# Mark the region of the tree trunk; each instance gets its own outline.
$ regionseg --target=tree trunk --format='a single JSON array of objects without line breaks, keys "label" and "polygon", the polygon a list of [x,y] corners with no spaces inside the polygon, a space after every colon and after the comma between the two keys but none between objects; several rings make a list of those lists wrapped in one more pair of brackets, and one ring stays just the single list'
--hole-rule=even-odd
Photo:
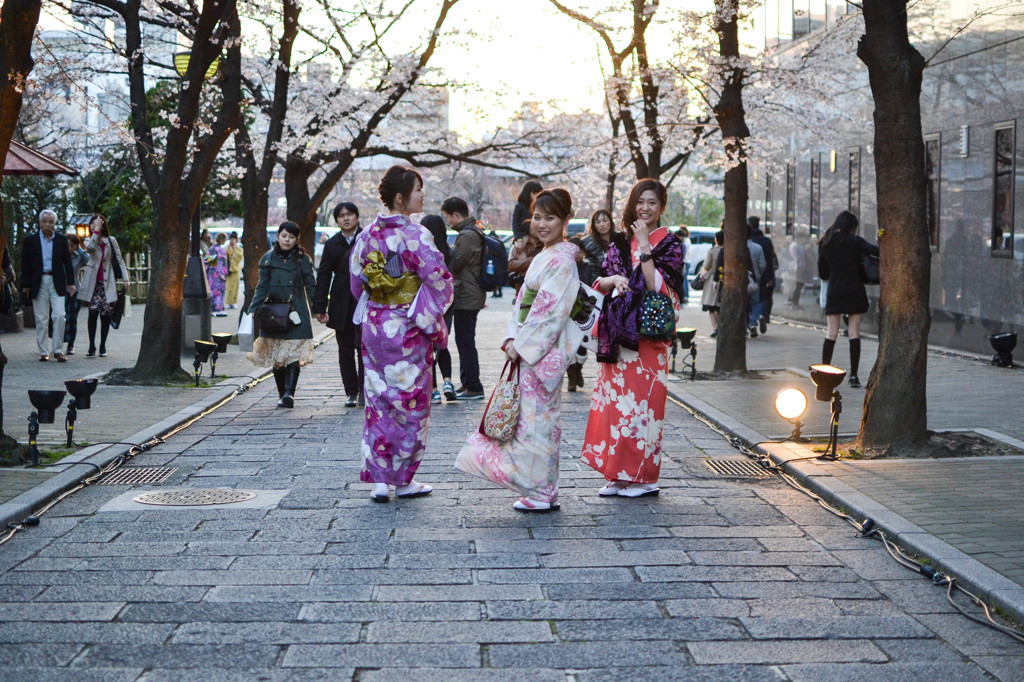
[{"label": "tree trunk", "polygon": [[864,0],[865,33],[859,41],[857,55],[867,65],[874,102],[874,153],[880,246],[882,250],[879,313],[879,353],[868,380],[858,443],[865,448],[921,440],[927,433],[926,374],[929,327],[930,251],[926,212],[926,183],[920,104],[924,59],[908,40],[906,3],[889,0]]},{"label": "tree trunk", "polygon": [[245,212],[243,218],[242,240],[244,259],[244,266],[242,275],[245,285],[245,291],[243,311],[247,309],[259,279],[259,261],[268,249],[267,229],[268,205],[268,195],[264,190],[245,203]]},{"label": "tree trunk", "polygon": [[749,259],[746,242],[746,215],[748,188],[745,141],[749,137],[742,97],[744,69],[738,65],[739,53],[738,26],[738,0],[716,0],[716,15],[715,30],[718,35],[722,84],[720,98],[713,111],[720,128],[729,165],[724,179],[725,231],[724,258],[725,276],[721,286],[721,302],[714,370],[718,372],[746,372],[745,344],[746,340],[747,266]]},{"label": "tree trunk", "polygon": [[[20,116],[26,80],[34,65],[31,53],[32,43],[41,10],[41,0],[5,0],[0,11],[0,160],[5,159]],[[3,374],[7,359],[0,346],[0,439],[6,439],[3,429],[3,409],[2,396]],[[4,227],[2,199],[0,201],[0,260],[7,247],[7,236]]]},{"label": "tree trunk", "polygon": [[287,218],[297,224],[300,229],[299,245],[310,255],[314,252],[316,237],[315,231],[316,215],[319,206],[313,206],[309,188],[309,180],[316,168],[314,164],[307,161],[297,154],[291,154],[285,161],[285,189],[287,205]]}]

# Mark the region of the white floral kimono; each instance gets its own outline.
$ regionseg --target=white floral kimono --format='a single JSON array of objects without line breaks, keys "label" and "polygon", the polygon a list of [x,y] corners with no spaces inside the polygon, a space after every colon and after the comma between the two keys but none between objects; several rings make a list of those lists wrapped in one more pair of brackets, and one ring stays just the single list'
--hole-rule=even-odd
[{"label": "white floral kimono", "polygon": [[[457,457],[456,468],[515,491],[521,495],[545,502],[557,500],[559,459],[561,382],[568,364],[573,361],[583,335],[578,325],[571,323],[570,314],[576,300],[579,284],[575,261],[577,246],[563,242],[544,249],[533,261],[525,276],[525,283],[518,293],[506,335],[520,356],[520,416],[513,439],[504,444],[474,432],[469,435],[468,442]],[[524,321],[520,323],[520,306],[528,291],[537,292]]]}]

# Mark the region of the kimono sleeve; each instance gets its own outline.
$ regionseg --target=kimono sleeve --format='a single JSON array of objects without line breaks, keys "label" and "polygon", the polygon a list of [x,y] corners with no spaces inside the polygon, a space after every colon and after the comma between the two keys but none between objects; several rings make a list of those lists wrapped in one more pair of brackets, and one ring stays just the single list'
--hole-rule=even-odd
[{"label": "kimono sleeve", "polygon": [[447,326],[444,321],[444,313],[451,304],[454,297],[453,277],[446,267],[443,255],[434,246],[432,237],[426,228],[421,228],[421,233],[407,240],[403,261],[406,267],[417,275],[421,281],[421,286],[409,308],[407,316],[413,324],[424,332],[438,349],[447,348]]},{"label": "kimono sleeve", "polygon": [[523,360],[532,366],[536,365],[554,349],[570,320],[571,311],[576,299],[579,288],[579,283],[574,261],[570,258],[561,258],[552,262],[544,269],[545,277],[530,308],[527,318],[519,330],[513,342],[514,347]]}]

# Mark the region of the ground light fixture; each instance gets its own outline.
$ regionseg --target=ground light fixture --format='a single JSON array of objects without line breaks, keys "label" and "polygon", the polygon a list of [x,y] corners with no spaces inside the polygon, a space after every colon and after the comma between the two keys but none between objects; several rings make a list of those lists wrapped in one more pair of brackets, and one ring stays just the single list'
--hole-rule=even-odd
[{"label": "ground light fixture", "polygon": [[671,372],[675,373],[676,369],[675,363],[678,347],[689,348],[689,359],[684,355],[682,362],[684,372],[689,366],[691,375],[691,381],[695,381],[696,373],[695,362],[697,354],[697,348],[694,340],[696,333],[696,329],[692,328],[677,328],[673,336],[672,349],[671,355],[672,361]]},{"label": "ground light fixture", "polygon": [[39,451],[37,445],[37,439],[40,424],[54,424],[56,410],[63,402],[66,392],[62,390],[29,390],[28,393],[30,402],[36,409],[29,414],[29,444],[33,467],[39,465]]},{"label": "ground light fixture", "polygon": [[990,363],[993,366],[1014,368],[1012,352],[1016,348],[1018,333],[1014,332],[989,335],[989,343],[996,352]]},{"label": "ground light fixture", "polygon": [[222,333],[213,333],[212,338],[216,348],[211,355],[211,378],[215,377],[215,370],[216,364],[219,354],[227,352],[227,347],[231,340],[233,335],[229,333],[220,332]]},{"label": "ground light fixture", "polygon": [[775,399],[775,410],[781,417],[794,424],[794,430],[787,440],[798,442],[803,440],[801,435],[802,423],[800,419],[806,411],[808,406],[807,396],[800,390],[796,388],[785,388],[778,393]]},{"label": "ground light fixture", "polygon": [[68,410],[65,422],[65,427],[67,438],[66,445],[69,447],[74,445],[73,434],[78,409],[91,409],[91,397],[98,385],[98,379],[80,379],[64,381],[67,391],[72,397],[68,404]]},{"label": "ground light fixture", "polygon": [[829,445],[819,459],[834,460],[839,459],[836,453],[837,445],[839,416],[842,411],[842,401],[841,396],[837,388],[846,377],[846,371],[836,366],[824,364],[809,365],[811,379],[816,387],[815,396],[817,400],[825,402],[831,401],[831,419]]},{"label": "ground light fixture", "polygon": [[194,369],[195,383],[196,387],[199,387],[202,363],[208,362],[212,353],[216,350],[217,346],[214,342],[195,339],[194,344],[196,351],[193,364]]}]

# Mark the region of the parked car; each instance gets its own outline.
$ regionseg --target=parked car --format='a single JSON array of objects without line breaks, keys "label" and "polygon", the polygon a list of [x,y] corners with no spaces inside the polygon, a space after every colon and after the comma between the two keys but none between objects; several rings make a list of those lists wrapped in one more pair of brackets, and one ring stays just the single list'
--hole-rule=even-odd
[{"label": "parked car", "polygon": [[[714,244],[714,238],[719,229],[715,227],[699,226],[687,226],[690,233],[690,237],[691,245],[686,260],[691,266],[691,273],[695,272],[698,267],[703,263],[707,253]],[[671,226],[669,229],[673,232],[679,228]]]}]

